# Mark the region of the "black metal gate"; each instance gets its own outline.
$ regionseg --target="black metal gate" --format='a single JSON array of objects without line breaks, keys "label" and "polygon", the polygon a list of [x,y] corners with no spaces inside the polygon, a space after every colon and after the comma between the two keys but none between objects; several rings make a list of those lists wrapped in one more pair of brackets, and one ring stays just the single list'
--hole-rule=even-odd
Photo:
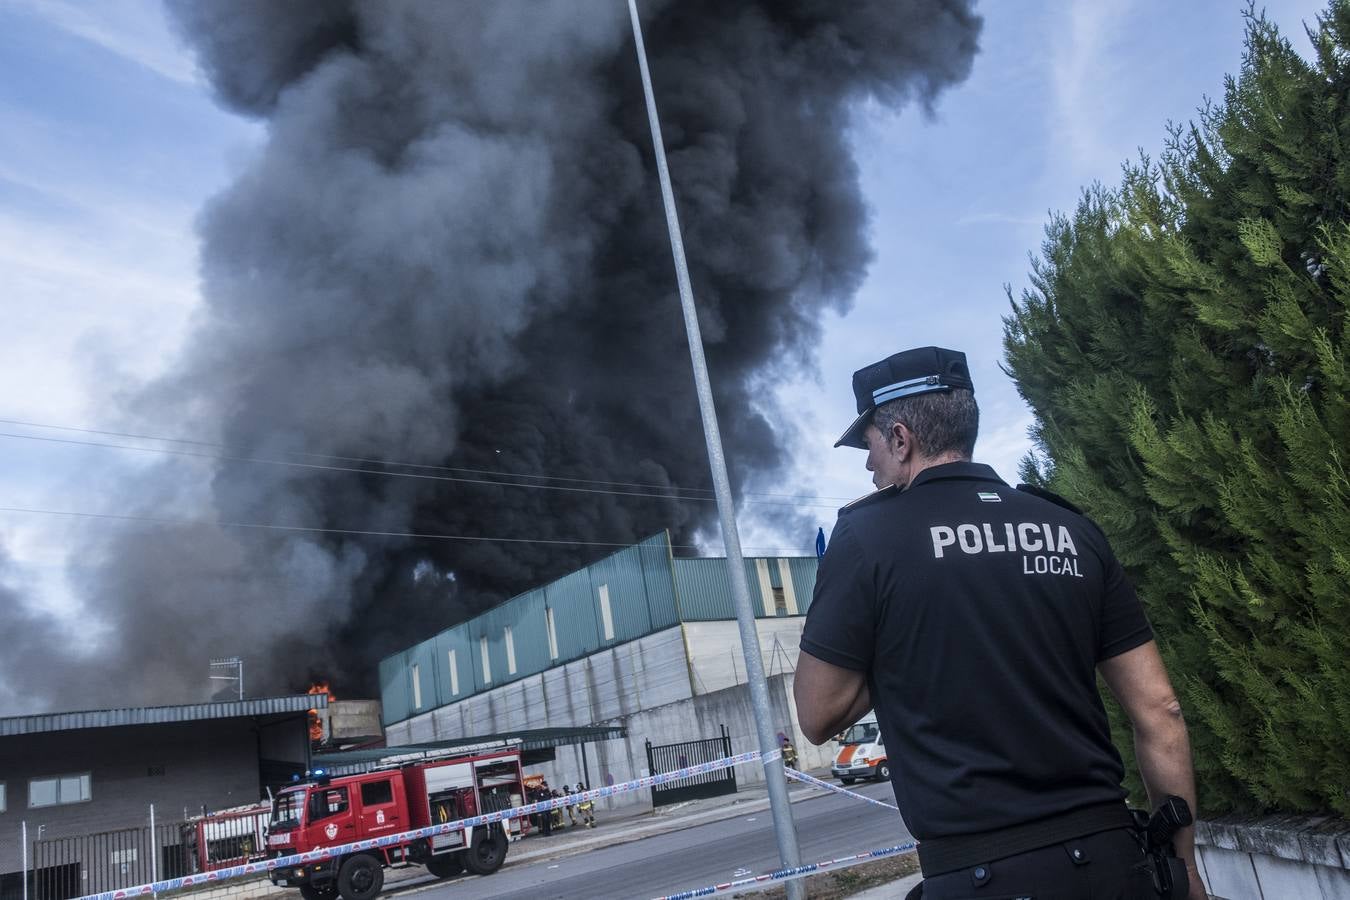
[{"label": "black metal gate", "polygon": [[[647,741],[646,746],[649,771],[654,775],[670,772],[732,756],[729,734],[723,724],[720,737],[665,745],[654,745]],[[737,789],[734,767],[680,779],[676,781],[651,787],[653,807],[657,807],[674,803],[735,793]]]},{"label": "black metal gate", "polygon": [[164,879],[186,875],[192,864],[183,840],[182,825],[176,823],[156,826],[153,836],[149,827],[134,828],[91,834],[34,841],[30,863],[31,900],[63,900],[84,895],[118,890],[150,882],[155,878]]}]

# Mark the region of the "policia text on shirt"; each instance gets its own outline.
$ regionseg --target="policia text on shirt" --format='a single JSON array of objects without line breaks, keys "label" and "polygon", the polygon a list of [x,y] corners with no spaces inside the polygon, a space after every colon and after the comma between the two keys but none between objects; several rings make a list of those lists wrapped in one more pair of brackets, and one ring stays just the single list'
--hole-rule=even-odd
[{"label": "policia text on shirt", "polygon": [[1155,806],[1171,794],[1194,806],[1194,788],[1186,729],[1141,604],[1101,529],[1065,501],[1039,488],[1010,488],[990,467],[971,462],[979,418],[965,355],[934,346],[898,353],[853,375],[857,417],[838,443],[867,450],[866,466],[878,490],[843,509],[819,567],[794,683],[799,719],[806,736],[820,744],[874,708],[888,753],[897,804],[918,845],[928,900],[1201,897],[1190,826],[1179,823],[1165,835],[1185,865],[1167,866],[1157,829],[1143,829],[1126,807],[1121,757],[1114,746],[1096,677],[1100,674],[1132,720],[1141,774]]},{"label": "policia text on shirt", "polygon": [[[1041,574],[1070,575],[1081,578],[1077,563],[1077,550],[1069,530],[1063,526],[1055,528],[1049,523],[1009,523],[993,524],[986,522],[980,524],[936,525],[930,527],[935,559],[943,558],[945,549],[958,544],[961,551],[967,554],[1022,552],[1022,574]],[[1052,554],[1027,555],[1045,550]]]}]

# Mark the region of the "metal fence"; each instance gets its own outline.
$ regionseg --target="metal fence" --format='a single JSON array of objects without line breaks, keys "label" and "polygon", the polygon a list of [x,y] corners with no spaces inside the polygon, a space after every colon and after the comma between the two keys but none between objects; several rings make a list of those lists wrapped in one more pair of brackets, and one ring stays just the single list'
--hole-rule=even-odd
[{"label": "metal fence", "polygon": [[265,828],[268,815],[262,809],[203,817],[187,821],[32,841],[28,875],[30,900],[59,900],[108,891],[114,891],[154,881],[217,869],[265,858]]},{"label": "metal fence", "polygon": [[[646,744],[649,771],[655,775],[725,758],[732,755],[729,734],[723,724],[720,737],[663,745]],[[665,785],[653,786],[651,790],[654,807],[690,800],[706,798],[735,793],[737,789],[735,770],[730,768],[682,779]]]}]

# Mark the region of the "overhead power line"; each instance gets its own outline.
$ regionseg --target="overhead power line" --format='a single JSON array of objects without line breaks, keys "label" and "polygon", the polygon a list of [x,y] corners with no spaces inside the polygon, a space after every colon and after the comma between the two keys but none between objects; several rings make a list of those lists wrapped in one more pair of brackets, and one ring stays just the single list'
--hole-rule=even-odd
[{"label": "overhead power line", "polygon": [[[0,436],[15,439],[151,453],[315,470],[471,484],[682,501],[716,502],[713,496],[684,496],[666,491],[686,489],[619,482],[592,481],[588,483],[650,487],[657,490],[624,490],[566,485],[530,484],[499,480],[502,476],[583,482],[588,480],[552,476],[428,466],[346,457],[325,457],[315,454],[296,454],[323,458],[353,460],[374,465],[392,465],[434,469],[442,471],[463,471],[496,476],[498,478],[474,478],[425,472],[405,472],[308,462],[160,447],[152,447],[7,432],[0,432]],[[757,505],[796,508],[836,508],[840,498],[800,497],[778,494],[750,494],[756,496],[794,498],[790,500],[765,500],[749,499],[743,502]],[[189,443],[219,447],[223,445],[137,435],[124,435],[139,439]],[[0,420],[29,427],[48,427],[99,434],[107,432],[23,423],[12,420]]]},{"label": "overhead power line", "polygon": [[[429,470],[571,482],[612,486],[702,493],[712,495],[713,489],[651,483],[642,483],[571,477],[544,473],[531,473],[447,466],[434,464],[416,463],[378,458],[315,453],[306,451],[282,451],[287,455],[346,462]],[[0,418],[0,424],[5,424],[89,434],[201,446],[229,450],[230,446],[224,443],[132,433]],[[834,501],[846,503],[855,498],[845,497],[811,496],[777,492],[746,492],[745,496],[757,496],[808,501]]]},{"label": "overhead power line", "polygon": [[[281,451],[287,455],[344,462],[452,472],[574,482],[600,485],[711,493],[711,488],[683,488],[678,486],[578,478],[548,474],[513,472],[496,469],[481,469],[389,460],[378,458],[315,453],[304,451]],[[229,450],[230,446],[224,443],[69,426],[0,418],[0,424],[6,424],[71,432],[183,444]],[[766,496],[795,497],[787,494],[762,494]],[[155,448],[140,448],[150,450]]]},{"label": "overhead power line", "polygon": [[[281,532],[400,538],[425,540],[527,544],[612,548],[625,548],[635,546],[635,542],[606,542],[564,539],[516,538],[360,529],[349,529],[267,523],[225,522],[154,516],[54,510],[0,506],[1,512],[128,522],[137,522],[180,527],[210,527]],[[749,548],[764,556],[793,556],[791,552],[775,548]],[[671,544],[673,550],[700,550],[697,545],[683,545]]]},{"label": "overhead power line", "polygon": [[[584,487],[565,485],[528,484],[490,479],[416,472],[401,472],[244,456],[181,449],[148,447],[5,432],[0,432],[0,437],[73,445],[153,453],[304,469],[422,480],[588,494],[635,497],[690,502],[716,502],[714,497],[685,497],[663,493]],[[833,508],[832,504],[805,503],[765,500],[749,500],[745,502],[759,505],[798,508],[807,506]]]}]

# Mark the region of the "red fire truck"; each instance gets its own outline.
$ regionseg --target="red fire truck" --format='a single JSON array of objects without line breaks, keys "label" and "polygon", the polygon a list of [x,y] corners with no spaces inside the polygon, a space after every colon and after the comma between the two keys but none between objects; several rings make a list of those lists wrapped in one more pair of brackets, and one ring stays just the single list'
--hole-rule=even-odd
[{"label": "red fire truck", "polygon": [[202,873],[265,859],[265,836],[271,812],[270,806],[265,803],[224,810],[189,818],[181,827],[181,839],[191,873]]},{"label": "red fire truck", "polygon": [[[524,791],[518,742],[457,748],[431,758],[417,753],[416,758],[387,757],[380,766],[364,773],[328,778],[315,771],[314,780],[282,790],[274,800],[268,835],[268,850],[271,857],[287,856],[423,828],[523,805]],[[529,823],[518,817],[484,826],[471,827],[426,839],[406,840],[312,863],[273,870],[270,877],[276,885],[298,887],[305,900],[327,900],[340,894],[342,900],[371,900],[381,891],[385,868],[421,864],[438,878],[449,878],[465,870],[478,875],[492,874],[503,864],[509,843],[526,833]]]}]

